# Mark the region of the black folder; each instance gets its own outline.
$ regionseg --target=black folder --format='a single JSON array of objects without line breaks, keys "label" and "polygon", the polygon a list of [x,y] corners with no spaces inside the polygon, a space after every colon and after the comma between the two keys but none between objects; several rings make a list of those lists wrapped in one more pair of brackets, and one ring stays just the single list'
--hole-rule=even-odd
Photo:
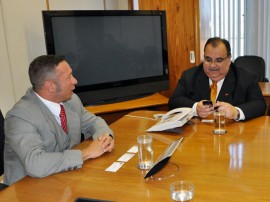
[{"label": "black folder", "polygon": [[112,201],[98,199],[86,198],[85,198],[80,197],[76,198],[74,202],[114,202]]},{"label": "black folder", "polygon": [[176,149],[184,138],[183,136],[182,138],[180,138],[170,144],[165,151],[157,160],[147,173],[144,178],[145,179],[153,175],[159,171],[166,165],[170,158],[173,154]]}]

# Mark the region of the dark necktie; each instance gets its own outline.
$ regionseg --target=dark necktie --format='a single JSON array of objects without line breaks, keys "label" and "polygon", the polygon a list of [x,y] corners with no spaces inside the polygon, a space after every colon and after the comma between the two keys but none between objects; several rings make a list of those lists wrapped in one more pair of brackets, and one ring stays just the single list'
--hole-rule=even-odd
[{"label": "dark necktie", "polygon": [[60,109],[61,107],[60,114],[61,126],[65,133],[67,134],[68,129],[67,124],[66,114],[65,111],[64,106],[60,104]]},{"label": "dark necktie", "polygon": [[213,104],[216,102],[217,90],[217,82],[215,81],[213,81],[211,86],[210,89],[211,89],[210,98]]}]

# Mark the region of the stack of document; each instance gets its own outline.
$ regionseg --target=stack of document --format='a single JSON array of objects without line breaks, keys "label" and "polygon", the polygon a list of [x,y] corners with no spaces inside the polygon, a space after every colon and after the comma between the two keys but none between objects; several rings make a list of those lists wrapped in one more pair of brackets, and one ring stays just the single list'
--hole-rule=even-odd
[{"label": "stack of document", "polygon": [[170,111],[162,116],[160,121],[153,126],[148,129],[147,132],[162,131],[174,128],[181,127],[194,116],[194,114],[192,110],[192,108],[178,108]]}]

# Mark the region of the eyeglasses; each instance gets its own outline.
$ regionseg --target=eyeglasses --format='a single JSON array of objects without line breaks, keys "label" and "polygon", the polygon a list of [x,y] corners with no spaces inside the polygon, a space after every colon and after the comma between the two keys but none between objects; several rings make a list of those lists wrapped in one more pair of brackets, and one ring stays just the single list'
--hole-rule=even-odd
[{"label": "eyeglasses", "polygon": [[204,56],[204,63],[208,65],[212,64],[213,63],[220,64],[230,56],[228,55],[227,57],[223,58],[218,58],[215,60],[214,60],[210,57],[206,56],[205,58]]}]

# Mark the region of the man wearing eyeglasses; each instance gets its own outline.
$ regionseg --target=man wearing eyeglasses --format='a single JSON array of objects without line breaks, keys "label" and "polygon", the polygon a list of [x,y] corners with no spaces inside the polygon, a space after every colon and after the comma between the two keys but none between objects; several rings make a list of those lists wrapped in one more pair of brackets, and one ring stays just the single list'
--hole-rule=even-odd
[{"label": "man wearing eyeglasses", "polygon": [[[191,107],[196,115],[202,118],[206,117],[213,113],[214,110],[225,111],[227,118],[237,120],[245,120],[257,117],[265,114],[266,104],[260,88],[258,84],[258,80],[255,74],[243,68],[235,66],[231,59],[231,50],[229,42],[227,40],[215,37],[207,40],[204,49],[204,61],[200,65],[184,71],[173,94],[170,98],[168,103],[171,110],[172,109],[182,107]],[[215,94],[213,97],[212,95],[210,87],[216,83]],[[212,96],[212,104],[207,104],[206,100],[211,100]]]}]

